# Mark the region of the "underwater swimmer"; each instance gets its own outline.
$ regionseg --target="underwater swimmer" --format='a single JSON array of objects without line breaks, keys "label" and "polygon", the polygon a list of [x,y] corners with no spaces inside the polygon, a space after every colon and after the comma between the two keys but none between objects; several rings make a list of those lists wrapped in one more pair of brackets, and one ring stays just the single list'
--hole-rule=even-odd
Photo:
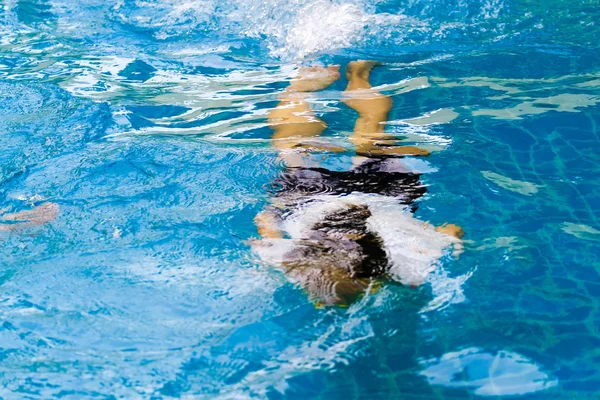
[{"label": "underwater swimmer", "polygon": [[385,135],[383,127],[393,103],[390,98],[373,89],[369,81],[369,74],[375,63],[364,61],[349,63],[346,73],[348,85],[342,102],[359,113],[350,141],[354,144],[357,155],[345,170],[325,169],[318,161],[311,164],[311,156],[319,152],[340,152],[346,149],[321,144],[316,140],[327,127],[325,122],[316,117],[307,100],[311,92],[325,89],[339,78],[339,67],[302,67],[268,118],[273,130],[272,142],[287,169],[272,185],[272,203],[254,218],[262,240],[253,241],[253,249],[268,263],[279,266],[289,277],[307,291],[312,299],[321,304],[348,305],[375,286],[381,280],[390,278],[412,286],[421,285],[448,248],[461,249],[462,229],[455,225],[446,225],[435,228],[413,217],[416,206],[414,202],[427,191],[420,181],[420,174],[413,172],[403,164],[400,158],[407,155],[426,156],[429,151],[413,146],[400,146],[397,138]]}]

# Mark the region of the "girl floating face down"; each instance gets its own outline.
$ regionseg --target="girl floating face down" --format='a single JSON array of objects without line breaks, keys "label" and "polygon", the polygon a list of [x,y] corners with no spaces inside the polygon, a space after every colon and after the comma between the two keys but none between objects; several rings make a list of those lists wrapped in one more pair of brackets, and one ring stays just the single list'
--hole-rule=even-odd
[{"label": "girl floating face down", "polygon": [[298,76],[281,96],[281,101],[269,117],[273,130],[272,142],[288,169],[274,183],[272,203],[254,219],[262,239],[252,242],[253,249],[268,263],[277,266],[308,292],[309,296],[320,304],[348,305],[383,279],[392,279],[411,286],[421,285],[447,250],[452,249],[456,255],[462,248],[462,231],[457,225],[446,225],[436,228],[413,217],[416,206],[414,202],[427,191],[420,181],[420,175],[407,169],[400,158],[407,155],[425,156],[430,153],[421,147],[397,145],[398,139],[385,134],[383,128],[392,104],[390,98],[371,88],[368,75],[376,63],[359,61],[348,64],[347,72],[348,83],[343,102],[359,113],[351,140],[358,154],[346,171],[329,170],[317,164],[306,165],[307,151],[341,152],[345,149],[320,144],[314,140],[326,129],[326,124],[314,115],[307,100],[308,92],[322,90],[339,78],[339,67],[300,68]]}]

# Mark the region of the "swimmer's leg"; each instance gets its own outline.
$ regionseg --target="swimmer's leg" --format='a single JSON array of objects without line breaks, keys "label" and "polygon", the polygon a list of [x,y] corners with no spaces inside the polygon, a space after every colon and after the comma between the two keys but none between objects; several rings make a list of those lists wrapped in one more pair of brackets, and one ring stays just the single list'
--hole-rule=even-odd
[{"label": "swimmer's leg", "polygon": [[327,127],[326,123],[315,115],[310,105],[306,100],[308,93],[325,89],[339,78],[339,66],[331,66],[329,67],[301,67],[298,71],[298,76],[292,80],[289,86],[281,96],[279,104],[268,116],[270,126],[273,130],[272,141],[273,146],[280,150],[298,148],[307,148],[328,151],[344,151],[345,149],[334,146],[326,146],[307,142],[307,139],[318,137]]},{"label": "swimmer's leg", "polygon": [[0,216],[0,220],[10,222],[10,224],[4,224],[0,223],[0,232],[8,232],[30,226],[42,225],[51,221],[58,215],[59,210],[59,206],[54,203],[47,202],[31,210],[22,211],[15,213],[7,214]]},{"label": "swimmer's leg", "polygon": [[385,139],[384,124],[388,119],[392,104],[391,98],[372,88],[369,79],[372,68],[381,64],[370,61],[354,61],[347,66],[346,75],[348,83],[346,90],[344,103],[351,108],[358,112],[359,116],[355,124],[354,133],[349,140],[355,145],[357,154],[364,156],[402,156],[406,155],[427,156],[431,152],[414,146],[389,146],[389,142]]}]

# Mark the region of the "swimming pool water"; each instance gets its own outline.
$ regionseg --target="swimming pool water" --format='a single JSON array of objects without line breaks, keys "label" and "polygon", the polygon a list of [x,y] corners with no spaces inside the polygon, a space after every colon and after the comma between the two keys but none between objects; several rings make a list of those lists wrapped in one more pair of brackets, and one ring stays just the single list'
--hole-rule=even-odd
[{"label": "swimming pool water", "polygon": [[[0,235],[0,392],[2,398],[110,398],[471,399],[475,398],[596,399],[600,390],[600,133],[599,4],[596,0],[560,1],[499,0],[449,1],[242,0],[234,2],[175,0],[120,1],[2,0],[0,9],[0,212],[24,211],[49,200],[60,205],[60,215],[48,225]],[[466,231],[465,251],[458,260],[446,259],[425,286],[415,289],[389,284],[348,308],[316,308],[299,288],[251,254],[247,240],[258,236],[252,219],[268,202],[267,186],[284,169],[270,145],[267,116],[299,63],[345,64],[356,59],[375,59],[386,63],[372,72],[372,83],[395,101],[386,130],[434,151],[425,161],[411,161],[423,170],[429,193],[419,201],[418,218],[436,224],[457,223]],[[310,101],[329,127],[324,136],[333,143],[346,146],[357,114],[340,102],[344,77]]]}]

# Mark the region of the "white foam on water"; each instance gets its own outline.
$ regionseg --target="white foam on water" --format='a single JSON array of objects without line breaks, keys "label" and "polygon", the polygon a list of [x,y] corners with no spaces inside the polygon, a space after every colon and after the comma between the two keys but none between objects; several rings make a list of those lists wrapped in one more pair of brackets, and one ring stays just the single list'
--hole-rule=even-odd
[{"label": "white foam on water", "polygon": [[290,56],[301,59],[314,54],[350,47],[362,33],[366,23],[364,11],[358,6],[354,4],[344,4],[340,5],[327,1],[314,1],[299,10],[291,24],[292,28],[287,33],[281,46],[272,48],[272,53],[277,56],[286,58]]},{"label": "white foam on water", "polygon": [[[519,34],[508,29],[514,21],[506,20],[505,0],[447,1],[436,3],[425,0],[409,1],[382,12],[386,2],[377,0],[241,0],[226,2],[215,0],[117,0],[109,3],[98,0],[83,0],[79,2],[64,0],[49,0],[55,20],[55,27],[59,35],[81,37],[101,33],[120,33],[122,29],[150,33],[158,40],[175,40],[175,47],[195,45],[218,48],[229,45],[235,46],[242,40],[249,38],[256,39],[259,46],[264,46],[269,52],[264,55],[291,61],[301,61],[350,49],[363,50],[367,48],[380,50],[390,47],[429,44],[432,40],[480,37],[487,36],[486,43]],[[15,1],[9,0],[1,5],[14,20]],[[10,26],[6,33],[14,34],[16,28],[30,30],[28,26],[17,21]]]},{"label": "white foam on water", "polygon": [[[246,37],[260,39],[268,48],[272,56],[288,60],[303,60],[317,55],[374,43],[419,43],[423,38],[447,35],[467,28],[471,24],[498,18],[502,10],[502,0],[488,0],[477,2],[476,6],[463,1],[447,5],[454,13],[449,14],[450,22],[445,24],[434,23],[435,8],[422,1],[412,2],[394,13],[376,12],[380,1],[372,0],[353,1],[349,0],[243,0],[223,3],[215,0],[178,0],[138,1],[120,0],[112,9],[112,17],[124,24],[153,31],[157,40],[220,31],[222,37]],[[413,8],[421,9],[421,15],[414,17],[405,14]],[[453,14],[462,19],[454,21]],[[471,12],[476,7],[478,12]],[[465,22],[465,15],[469,16]]]}]

